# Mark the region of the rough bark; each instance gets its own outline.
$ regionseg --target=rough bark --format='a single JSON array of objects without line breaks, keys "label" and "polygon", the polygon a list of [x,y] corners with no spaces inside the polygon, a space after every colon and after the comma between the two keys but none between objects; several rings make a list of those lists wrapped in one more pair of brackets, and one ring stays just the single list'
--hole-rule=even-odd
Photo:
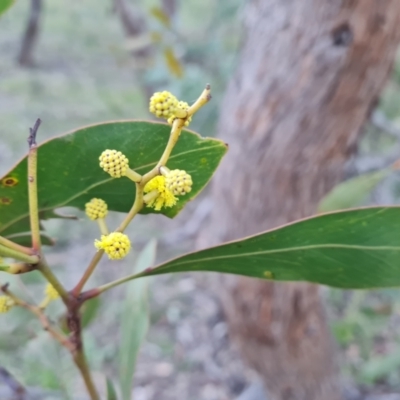
[{"label": "rough bark", "polygon": [[31,4],[30,11],[25,32],[23,37],[20,51],[18,57],[18,63],[22,66],[28,67],[34,65],[34,60],[33,56],[35,47],[38,41],[39,35],[41,13],[43,8],[42,4],[42,0],[31,0]]},{"label": "rough bark", "polygon": [[[360,132],[388,76],[400,38],[400,2],[395,0],[253,0],[247,3],[244,13],[245,38],[238,65],[227,91],[219,124],[220,137],[229,143],[230,150],[215,178],[212,193],[214,205],[211,221],[200,239],[200,245],[222,242],[258,232],[314,213],[319,200],[341,179],[345,162],[355,151]],[[333,347],[317,286],[306,284],[279,284],[230,276],[220,278],[218,289],[221,295],[233,338],[237,339],[245,359],[260,373],[273,400],[336,400],[341,398]]]}]

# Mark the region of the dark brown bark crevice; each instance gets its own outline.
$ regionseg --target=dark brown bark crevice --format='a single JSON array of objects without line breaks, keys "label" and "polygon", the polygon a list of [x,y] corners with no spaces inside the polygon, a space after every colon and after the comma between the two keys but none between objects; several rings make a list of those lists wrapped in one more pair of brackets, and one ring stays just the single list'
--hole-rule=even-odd
[{"label": "dark brown bark crevice", "polygon": [[[215,177],[212,192],[214,203],[212,219],[200,239],[200,246],[222,242],[258,232],[313,214],[321,198],[341,180],[345,163],[355,151],[360,132],[389,74],[400,39],[400,8],[397,0],[343,0],[253,1],[247,2],[244,17],[246,35],[237,69],[227,90],[219,126],[222,139],[230,144],[230,150]],[[297,283],[278,284],[230,276],[220,276],[218,286],[233,336],[238,342],[247,361],[261,374],[273,400],[337,400],[341,398],[340,387],[332,344],[317,286]]]}]

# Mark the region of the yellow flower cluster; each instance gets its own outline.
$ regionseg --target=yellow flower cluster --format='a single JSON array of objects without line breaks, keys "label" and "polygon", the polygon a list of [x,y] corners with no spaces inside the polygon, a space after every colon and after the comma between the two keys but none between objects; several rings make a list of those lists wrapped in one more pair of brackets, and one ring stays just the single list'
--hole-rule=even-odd
[{"label": "yellow flower cluster", "polygon": [[192,178],[187,172],[183,170],[176,169],[168,172],[165,176],[165,185],[167,189],[177,196],[186,194],[190,192],[192,187]]},{"label": "yellow flower cluster", "polygon": [[100,162],[100,166],[105,172],[109,173],[112,177],[116,178],[120,178],[121,176],[125,176],[129,167],[129,161],[126,156],[119,151],[106,149],[99,157]]},{"label": "yellow flower cluster", "polygon": [[158,194],[153,198],[147,202],[147,206],[153,208],[158,211],[163,207],[171,207],[175,205],[177,201],[177,199],[171,191],[167,189],[165,182],[165,177],[161,175],[152,179],[145,185],[144,190],[145,193],[149,193],[157,190]]},{"label": "yellow flower cluster", "polygon": [[158,117],[167,119],[170,118],[178,105],[178,99],[174,95],[167,91],[159,92],[154,93],[150,100],[149,111]]},{"label": "yellow flower cluster", "polygon": [[92,198],[89,202],[85,204],[85,211],[87,216],[92,220],[96,220],[100,218],[104,218],[107,214],[108,210],[107,209],[107,205],[105,201],[101,199],[96,198]]},{"label": "yellow flower cluster", "polygon": [[[189,109],[189,105],[188,103],[183,101],[179,101],[179,102],[176,106],[176,108],[181,110],[186,111]],[[168,122],[171,126],[176,117],[175,115],[171,115],[168,119],[167,123]],[[191,116],[185,120],[184,126],[188,127],[191,121],[192,121],[192,117]]]},{"label": "yellow flower cluster", "polygon": [[114,232],[107,235],[102,235],[100,240],[95,240],[95,246],[98,250],[103,249],[110,259],[114,260],[123,258],[129,253],[131,246],[130,240],[129,240],[128,236],[120,232]]},{"label": "yellow flower cluster", "polygon": [[8,296],[0,296],[0,313],[7,313],[15,304],[14,300]]},{"label": "yellow flower cluster", "polygon": [[[166,119],[171,126],[173,122],[177,117],[177,110],[186,111],[189,109],[189,104],[183,101],[179,101],[173,94],[167,91],[154,93],[150,100],[149,108],[150,112],[157,116],[157,117]],[[185,120],[184,126],[188,126],[192,119],[192,117],[190,117]]]},{"label": "yellow flower cluster", "polygon": [[46,286],[45,290],[45,294],[48,299],[51,300],[55,300],[59,298],[60,297],[59,294],[53,286],[49,283]]}]

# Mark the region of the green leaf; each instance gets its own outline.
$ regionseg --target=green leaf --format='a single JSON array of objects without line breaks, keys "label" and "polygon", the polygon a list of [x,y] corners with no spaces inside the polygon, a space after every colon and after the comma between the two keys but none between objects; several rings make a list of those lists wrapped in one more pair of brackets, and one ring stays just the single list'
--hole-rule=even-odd
[{"label": "green leaf", "polygon": [[138,276],[145,276],[177,272],[196,271],[211,271],[237,274],[280,281],[307,281],[340,288],[369,288],[392,287],[400,285],[400,207],[373,207],[362,209],[331,213],[302,220],[261,234],[182,256],[148,270]]},{"label": "green leaf", "polygon": [[[149,325],[149,313],[147,280],[139,280],[128,283],[126,289],[126,297],[121,318],[122,329],[121,330],[119,358],[119,371],[121,391],[123,400],[130,400],[131,398],[133,379],[137,357],[141,345],[146,335]],[[156,243],[154,240],[149,242],[140,254],[136,265],[135,272],[140,272],[154,264],[156,249]]]},{"label": "green leaf", "polygon": [[376,186],[392,172],[392,168],[388,168],[382,170],[361,175],[343,182],[334,187],[322,200],[319,205],[318,210],[321,213],[338,210],[347,209],[361,205],[362,203]]},{"label": "green leaf", "polygon": [[118,398],[113,384],[111,380],[107,377],[106,381],[107,393],[107,400],[118,400]]},{"label": "green leaf", "polygon": [[0,0],[0,16],[13,4],[14,4],[15,0]]},{"label": "green leaf", "polygon": [[[122,151],[129,159],[131,168],[143,174],[156,165],[166,145],[171,127],[165,124],[139,121],[125,121],[104,123],[83,128],[45,142],[38,149],[38,192],[40,213],[43,219],[54,217],[53,209],[65,206],[73,206],[83,210],[85,203],[94,197],[100,197],[106,201],[110,210],[128,212],[132,205],[135,193],[135,185],[126,178],[113,179],[99,167],[99,155],[106,149],[114,149]],[[176,206],[162,211],[162,213],[170,217],[176,216],[186,203],[197,195],[207,183],[217,167],[227,148],[224,143],[216,139],[204,138],[193,132],[183,131],[179,140],[173,151],[168,164],[171,169],[184,169],[191,174],[194,182],[192,190],[189,194],[182,196]],[[26,158],[0,180],[0,234],[4,236],[29,231],[27,180],[27,163]],[[145,208],[144,213],[155,212],[153,209]]]}]

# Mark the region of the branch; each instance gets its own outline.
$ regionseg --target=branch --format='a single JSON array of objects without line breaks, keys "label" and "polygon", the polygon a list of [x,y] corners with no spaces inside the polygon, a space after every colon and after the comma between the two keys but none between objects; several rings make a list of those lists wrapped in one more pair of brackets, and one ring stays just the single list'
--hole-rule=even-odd
[{"label": "branch", "polygon": [[36,316],[37,316],[45,331],[48,331],[50,335],[71,352],[75,351],[72,343],[68,339],[68,338],[55,328],[52,325],[46,316],[40,308],[32,305],[26,302],[19,298],[11,292],[8,288],[8,284],[5,284],[0,287],[1,291],[12,299],[17,305],[26,309]]},{"label": "branch", "polygon": [[78,297],[87,281],[93,273],[97,265],[101,259],[104,253],[104,250],[100,250],[96,252],[85,271],[84,274],[78,283],[75,287],[71,292],[74,297]]},{"label": "branch", "polygon": [[38,118],[35,123],[33,127],[34,128],[29,128],[30,133],[27,140],[29,145],[29,148],[36,146],[36,137],[38,129],[41,123],[41,119],[39,118]]},{"label": "branch", "polygon": [[79,310],[82,304],[81,299],[72,298],[68,304],[67,325],[71,333],[70,338],[70,342],[73,346],[73,359],[81,374],[90,396],[91,400],[101,400],[98,394],[92,379],[89,366],[88,366],[84,351],[82,337],[81,316]]}]

